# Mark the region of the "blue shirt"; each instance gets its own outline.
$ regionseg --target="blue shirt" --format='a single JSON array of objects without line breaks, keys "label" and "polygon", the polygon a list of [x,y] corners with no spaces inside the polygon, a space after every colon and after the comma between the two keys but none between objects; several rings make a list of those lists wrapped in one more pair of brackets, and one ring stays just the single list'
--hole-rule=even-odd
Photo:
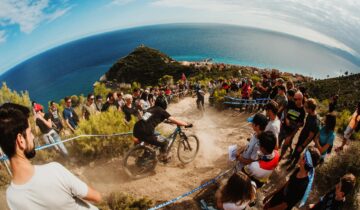
[{"label": "blue shirt", "polygon": [[77,124],[74,118],[73,112],[75,111],[70,107],[71,108],[65,108],[63,111],[63,115],[64,119],[69,121],[70,125],[75,129],[77,126]]},{"label": "blue shirt", "polygon": [[323,145],[328,144],[331,146],[332,146],[335,139],[335,133],[334,131],[326,132],[326,131],[325,127],[322,127],[320,131],[320,133],[319,142],[321,146],[325,146]]}]

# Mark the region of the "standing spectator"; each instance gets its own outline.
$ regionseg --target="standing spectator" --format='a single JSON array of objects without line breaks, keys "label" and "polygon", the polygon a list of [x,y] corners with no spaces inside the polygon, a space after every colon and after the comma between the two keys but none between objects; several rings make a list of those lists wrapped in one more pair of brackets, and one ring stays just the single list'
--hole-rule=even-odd
[{"label": "standing spectator", "polygon": [[119,106],[120,110],[125,104],[125,103],[123,99],[123,94],[124,93],[120,92],[115,93],[117,94],[117,102]]},{"label": "standing spectator", "polygon": [[51,118],[51,120],[53,124],[53,126],[52,126],[59,135],[63,127],[63,124],[62,124],[56,103],[53,101],[50,102],[49,114]]},{"label": "standing spectator", "polygon": [[266,117],[266,116],[263,115],[258,113],[259,114],[256,114],[252,117],[248,119],[248,122],[250,122],[255,133],[252,136],[248,144],[245,149],[239,149],[237,152],[237,156],[238,164],[236,165],[236,169],[237,171],[241,171],[244,166],[249,164],[257,160],[258,158],[259,145],[259,141],[258,137],[264,130],[267,125],[268,121]]},{"label": "standing spectator", "polygon": [[293,89],[294,88],[294,84],[292,80],[290,80],[286,82],[286,89],[289,90]]},{"label": "standing spectator", "polygon": [[103,104],[103,100],[101,95],[97,95],[96,98],[96,100],[95,105],[98,112],[101,112]]},{"label": "standing spectator", "polygon": [[274,100],[278,105],[279,107],[278,113],[278,117],[281,119],[283,115],[283,112],[287,106],[288,102],[288,99],[286,95],[286,89],[284,85],[281,85],[277,87],[278,93],[275,97]]},{"label": "standing spectator", "polygon": [[325,126],[321,128],[320,133],[316,136],[315,140],[315,144],[316,148],[320,151],[321,157],[321,162],[325,159],[326,154],[330,152],[333,146],[336,134],[335,133],[336,120],[336,116],[332,114],[327,114],[325,118]]},{"label": "standing spectator", "polygon": [[281,122],[278,117],[277,115],[278,109],[278,105],[275,101],[271,100],[265,107],[266,113],[266,115],[269,119],[269,121],[265,129],[265,131],[270,131],[275,135],[276,141],[276,149],[279,149],[279,145],[278,138],[280,131],[281,126]]},{"label": "standing spectator", "polygon": [[284,81],[282,78],[277,78],[275,84],[275,85],[272,89],[270,96],[271,100],[272,98],[273,100],[278,93],[278,87],[283,85]]},{"label": "standing spectator", "polygon": [[139,104],[140,102],[141,111],[143,112],[147,110],[149,107],[150,109],[150,105],[148,100],[149,90],[145,90],[141,95],[140,100]]},{"label": "standing spectator", "polygon": [[294,97],[296,92],[295,89],[288,89],[287,92],[287,96],[288,102],[293,101],[294,101]]},{"label": "standing spectator", "polygon": [[226,182],[222,182],[220,188],[216,192],[215,196],[218,209],[229,210],[244,210],[251,202],[255,200],[256,196],[256,187],[247,175],[242,172],[237,172],[232,175]]},{"label": "standing spectator", "polygon": [[[279,136],[279,145],[281,148],[281,144],[282,145],[280,160],[284,156],[288,148],[291,147],[293,137],[301,126],[304,124],[305,112],[302,101],[303,101],[303,96],[301,92],[297,92],[294,97],[295,102],[289,101],[288,105],[284,113],[284,121],[281,128]],[[284,144],[281,143],[285,140]]]},{"label": "standing spectator", "polygon": [[305,124],[299,136],[298,141],[296,145],[295,150],[287,162],[292,165],[287,169],[289,170],[293,169],[296,165],[300,157],[300,155],[303,151],[308,145],[315,137],[318,134],[320,125],[320,121],[316,111],[317,105],[316,101],[313,99],[308,99],[305,104],[305,109],[308,114],[306,118]]},{"label": "standing spectator", "polygon": [[70,96],[69,98],[68,96],[64,98],[65,102],[65,107],[63,111],[63,117],[65,121],[67,126],[69,127],[72,132],[74,132],[77,127],[79,119],[77,114],[75,112],[71,105],[72,102]]},{"label": "standing spectator", "polygon": [[59,163],[54,162],[42,165],[32,165],[30,159],[36,156],[34,137],[28,120],[29,118],[30,110],[23,106],[11,103],[5,103],[0,108],[0,146],[10,160],[11,167],[13,175],[11,182],[6,192],[6,197],[8,205],[10,209],[32,210],[41,210],[56,209],[71,210],[75,209],[80,210],[96,210],[99,209],[89,203],[79,200],[82,199],[92,202],[99,203],[102,199],[100,194],[79,179]]},{"label": "standing spectator", "polygon": [[300,203],[299,208],[305,204],[310,193],[315,173],[315,167],[317,166],[320,155],[318,150],[312,147],[309,147],[302,156],[298,164],[299,168],[294,171],[285,185],[284,185],[268,195],[263,201],[265,210],[291,210],[299,201]]},{"label": "standing spectator", "polygon": [[204,110],[204,106],[205,94],[205,86],[203,85],[201,85],[200,89],[196,91],[197,98],[196,102],[198,110],[199,109]]},{"label": "standing spectator", "polygon": [[330,99],[329,107],[329,111],[330,113],[336,110],[338,98],[340,96],[336,95],[333,95]]},{"label": "standing spectator", "polygon": [[123,111],[125,115],[125,119],[128,123],[131,119],[131,115],[136,116],[134,117],[140,118],[139,112],[133,106],[132,100],[132,96],[129,94],[125,94],[124,96],[125,104],[122,108],[122,112]]},{"label": "standing spectator", "polygon": [[271,83],[266,74],[263,74],[263,79],[261,84],[259,88],[260,88],[261,94],[260,98],[269,98],[271,91]]},{"label": "standing spectator", "polygon": [[360,127],[360,123],[359,125],[360,119],[360,101],[357,105],[356,111],[353,114],[350,119],[350,121],[345,131],[344,132],[342,145],[336,149],[337,152],[343,150],[343,148],[346,144],[348,140],[350,140],[351,135],[356,131],[359,131]]},{"label": "standing spectator", "polygon": [[258,160],[247,165],[244,168],[245,173],[249,175],[250,178],[256,182],[257,188],[260,188],[267,182],[273,171],[277,166],[279,162],[279,152],[275,149],[276,145],[276,139],[274,134],[270,131],[265,131],[258,136],[259,142],[260,147]]},{"label": "standing spectator", "polygon": [[93,94],[91,92],[90,95],[89,93],[87,97],[87,101],[86,103],[82,105],[82,118],[86,120],[89,120],[90,115],[94,115],[97,111],[97,109],[94,102],[95,98]]},{"label": "standing spectator", "polygon": [[320,198],[319,202],[314,205],[315,204],[310,204],[309,207],[312,210],[339,210],[343,209],[343,206],[345,202],[345,197],[352,192],[355,187],[356,181],[356,179],[354,175],[350,173],[348,173],[341,178],[339,183],[331,190],[323,196]]},{"label": "standing spectator", "polygon": [[151,107],[153,107],[155,102],[156,97],[155,94],[155,88],[150,88],[150,92],[148,96],[148,100],[150,108]]},{"label": "standing spectator", "polygon": [[247,80],[245,82],[244,80],[243,86],[242,84],[241,91],[242,99],[249,99],[251,94],[251,87],[250,82],[251,81]]},{"label": "standing spectator", "polygon": [[110,92],[107,96],[107,102],[102,106],[102,110],[101,110],[102,112],[107,111],[108,111],[110,107],[112,107],[116,109],[117,110],[119,110],[119,104],[117,102],[115,97],[116,93],[114,93]]},{"label": "standing spectator", "polygon": [[[43,112],[43,108],[40,104],[36,104],[34,107],[35,112],[36,112],[35,116],[36,120],[35,121],[36,125],[40,128],[41,133],[43,134],[43,138],[46,143],[49,144],[60,142],[61,142],[61,139],[57,132],[52,128],[52,123],[51,119],[50,114],[46,114]],[[68,151],[67,150],[63,143],[62,143],[55,145],[55,147],[57,151],[61,151],[61,154],[68,155]]]}]

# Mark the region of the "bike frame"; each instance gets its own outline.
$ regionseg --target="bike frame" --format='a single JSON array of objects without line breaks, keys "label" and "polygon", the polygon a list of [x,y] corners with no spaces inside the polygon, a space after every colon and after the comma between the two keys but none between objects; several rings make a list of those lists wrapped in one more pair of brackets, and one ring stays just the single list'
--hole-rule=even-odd
[{"label": "bike frame", "polygon": [[175,128],[174,132],[167,137],[166,139],[170,141],[169,142],[167,149],[167,152],[169,152],[175,141],[178,134],[181,135],[181,133],[183,133],[180,126],[177,126],[177,128]]}]

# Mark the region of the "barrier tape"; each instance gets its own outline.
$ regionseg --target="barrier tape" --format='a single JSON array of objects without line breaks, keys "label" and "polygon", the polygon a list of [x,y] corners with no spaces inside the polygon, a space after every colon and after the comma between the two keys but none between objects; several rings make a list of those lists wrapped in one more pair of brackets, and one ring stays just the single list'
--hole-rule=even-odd
[{"label": "barrier tape", "polygon": [[177,197],[173,199],[158,205],[149,209],[150,210],[154,210],[162,208],[175,202],[201,189],[202,189],[211,184],[214,184],[217,180],[221,178],[228,173],[234,169],[235,168],[231,168],[224,172],[219,175],[213,179],[203,184],[192,190]]},{"label": "barrier tape", "polygon": [[[64,140],[50,144],[45,144],[47,145],[40,146],[34,149],[37,151],[52,147],[56,146],[56,145],[64,143],[75,140],[75,139],[87,137],[106,137],[119,136],[123,136],[132,135],[132,132],[126,132],[128,133],[103,134],[84,134],[80,135]],[[1,157],[0,155],[0,161],[4,161],[8,160],[8,157],[6,155],[2,155]]]}]

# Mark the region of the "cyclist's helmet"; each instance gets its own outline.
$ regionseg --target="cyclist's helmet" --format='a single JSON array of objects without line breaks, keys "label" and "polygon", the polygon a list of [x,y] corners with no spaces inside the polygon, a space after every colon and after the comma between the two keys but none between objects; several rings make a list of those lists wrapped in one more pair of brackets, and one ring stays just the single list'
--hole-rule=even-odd
[{"label": "cyclist's helmet", "polygon": [[161,95],[157,97],[155,102],[155,106],[158,106],[164,109],[165,110],[167,109],[167,105],[168,105],[166,98],[162,95]]}]

